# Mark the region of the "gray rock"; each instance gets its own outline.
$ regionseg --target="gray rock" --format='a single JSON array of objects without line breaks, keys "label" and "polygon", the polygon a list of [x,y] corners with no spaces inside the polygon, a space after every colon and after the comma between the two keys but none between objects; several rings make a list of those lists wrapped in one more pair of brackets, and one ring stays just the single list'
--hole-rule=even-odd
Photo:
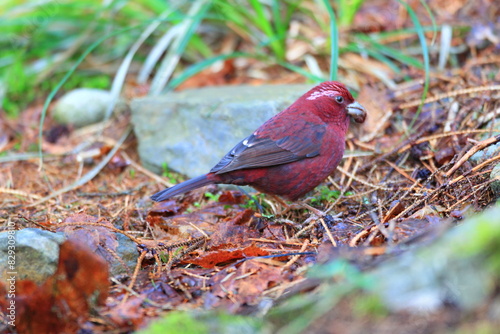
[{"label": "gray rock", "polygon": [[171,169],[193,177],[205,173],[211,168],[238,142],[250,134],[268,119],[291,104],[300,96],[310,89],[313,85],[268,85],[266,86],[236,86],[212,87],[174,92],[158,97],[149,97],[133,100],[131,104],[132,121],[139,145],[139,154],[143,164],[148,168],[156,172],[161,172],[164,162]]},{"label": "gray rock", "polygon": [[[9,272],[16,272],[16,280],[27,279],[32,280],[39,284],[43,282],[56,271],[59,257],[59,247],[67,238],[63,232],[58,232],[54,233],[34,228],[26,228],[21,230],[9,233],[8,231],[0,233],[0,277],[10,277]],[[110,274],[114,276],[125,273],[131,273],[135,268],[138,256],[136,244],[125,236],[119,233],[115,233],[117,240],[116,254],[123,262],[118,261],[107,252],[100,249],[95,250],[97,254],[104,258],[109,264],[110,270]],[[15,246],[15,259],[9,258],[8,246],[14,244]],[[9,261],[14,260],[14,268],[9,268]],[[10,237],[12,234],[14,238]]]},{"label": "gray rock", "polygon": [[498,144],[488,146],[488,147],[482,150],[475,153],[470,159],[473,163],[478,164],[491,158],[496,155],[500,154],[500,143],[496,143]]},{"label": "gray rock", "polygon": [[[473,163],[478,164],[496,155],[500,154],[500,143],[489,146],[482,150],[475,153],[470,159]],[[485,140],[489,138],[500,134],[500,117],[491,121],[486,125],[485,124],[484,129],[491,129],[492,132],[483,134],[480,136],[480,140]]]},{"label": "gray rock", "polygon": [[497,164],[492,170],[490,174],[490,178],[492,179],[497,178],[497,180],[492,182],[490,185],[491,188],[497,198],[500,198],[500,164]]},{"label": "gray rock", "polygon": [[132,274],[136,266],[138,257],[137,246],[134,242],[124,235],[120,233],[115,233],[118,244],[115,250],[116,254],[121,260],[122,262],[119,261],[112,256],[106,251],[105,251],[100,248],[97,250],[97,254],[101,255],[108,263],[111,276],[117,276],[121,274]]},{"label": "gray rock", "polygon": [[461,308],[469,310],[479,306],[492,294],[499,276],[498,271],[491,268],[498,268],[499,254],[497,250],[500,243],[500,226],[499,221],[500,207],[495,207],[480,215],[469,218],[463,224],[448,231],[440,238],[430,245],[425,245],[415,252],[409,251],[374,270],[371,278],[375,285],[373,290],[380,294],[386,305],[393,310],[406,310],[424,312],[434,311],[450,302]]},{"label": "gray rock", "polygon": [[[55,233],[33,228],[25,228],[12,234],[8,231],[0,233],[0,277],[10,277],[9,272],[16,272],[16,280],[28,279],[41,284],[48,277],[54,273],[58,265],[59,245],[66,239],[62,233]],[[13,244],[15,247],[15,259],[9,257],[8,250],[8,246]],[[9,260],[14,260],[13,268],[10,267]],[[10,238],[14,234],[14,239]]]},{"label": "gray rock", "polygon": [[[72,124],[77,127],[81,127],[102,121],[104,119],[106,111],[112,99],[109,91],[97,89],[84,88],[80,88],[69,92],[59,99],[56,104],[53,113],[54,119],[60,123],[65,124]],[[120,101],[114,111],[123,110],[125,106],[123,101]]]}]

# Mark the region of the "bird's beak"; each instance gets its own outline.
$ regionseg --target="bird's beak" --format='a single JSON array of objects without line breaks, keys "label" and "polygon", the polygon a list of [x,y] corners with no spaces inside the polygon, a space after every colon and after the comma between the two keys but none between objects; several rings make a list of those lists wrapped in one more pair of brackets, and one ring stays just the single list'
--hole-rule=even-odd
[{"label": "bird's beak", "polygon": [[347,108],[347,114],[351,116],[357,123],[362,123],[365,121],[366,115],[366,109],[360,104],[358,102],[354,101],[354,102],[348,105]]}]

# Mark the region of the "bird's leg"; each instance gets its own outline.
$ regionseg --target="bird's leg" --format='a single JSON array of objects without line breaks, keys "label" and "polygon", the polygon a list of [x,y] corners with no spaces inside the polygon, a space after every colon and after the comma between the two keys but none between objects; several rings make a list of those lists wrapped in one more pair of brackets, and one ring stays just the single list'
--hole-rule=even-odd
[{"label": "bird's leg", "polygon": [[241,186],[237,186],[238,189],[243,193],[252,201],[253,201],[257,208],[261,214],[265,211],[264,210],[261,204],[253,197],[242,187]]}]

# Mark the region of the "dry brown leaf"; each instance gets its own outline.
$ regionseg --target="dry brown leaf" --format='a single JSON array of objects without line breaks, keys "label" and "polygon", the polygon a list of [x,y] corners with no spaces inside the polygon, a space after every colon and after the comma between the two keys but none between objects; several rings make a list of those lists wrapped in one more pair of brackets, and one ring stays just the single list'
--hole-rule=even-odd
[{"label": "dry brown leaf", "polygon": [[34,282],[27,280],[17,282],[16,289],[16,329],[19,334],[72,333],[76,333],[89,316],[89,311],[100,305],[103,305],[108,293],[109,286],[107,265],[105,261],[93,253],[85,246],[67,239],[60,247],[59,261],[57,271],[41,285],[37,286]]}]

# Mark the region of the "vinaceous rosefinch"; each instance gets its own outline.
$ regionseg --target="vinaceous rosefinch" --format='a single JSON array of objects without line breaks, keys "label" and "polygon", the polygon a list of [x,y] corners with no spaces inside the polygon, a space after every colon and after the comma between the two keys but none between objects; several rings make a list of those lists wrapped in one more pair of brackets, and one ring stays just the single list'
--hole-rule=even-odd
[{"label": "vinaceous rosefinch", "polygon": [[206,174],[186,181],[156,193],[151,198],[155,201],[163,201],[176,195],[210,184],[249,185],[261,192],[282,197],[291,201],[295,201],[313,189],[334,172],[342,158],[345,147],[345,138],[351,117],[358,123],[364,122],[367,112],[352,96],[343,84],[333,81],[327,81],[311,89],[290,106],[267,121],[249,136],[241,141],[231,150]]}]

